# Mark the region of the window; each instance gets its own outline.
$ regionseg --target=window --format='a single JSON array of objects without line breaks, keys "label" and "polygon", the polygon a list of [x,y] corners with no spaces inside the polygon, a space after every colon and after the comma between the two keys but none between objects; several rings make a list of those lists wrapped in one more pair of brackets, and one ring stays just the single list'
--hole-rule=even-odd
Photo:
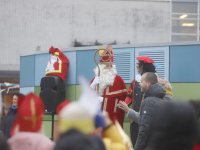
[{"label": "window", "polygon": [[172,0],[171,15],[171,41],[199,41],[199,12],[200,0]]}]

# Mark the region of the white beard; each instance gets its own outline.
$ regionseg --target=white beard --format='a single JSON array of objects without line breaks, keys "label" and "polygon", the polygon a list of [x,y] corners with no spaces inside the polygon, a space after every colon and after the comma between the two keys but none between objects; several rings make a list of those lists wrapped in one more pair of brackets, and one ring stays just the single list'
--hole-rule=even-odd
[{"label": "white beard", "polygon": [[[104,69],[106,65],[102,64],[99,64],[100,69],[100,73],[101,81],[99,85],[99,94],[101,97],[104,93],[104,89],[108,86],[113,86],[114,80],[117,73],[116,66],[117,65],[113,65],[111,69]],[[94,70],[96,76],[98,76],[98,68],[97,66]]]}]

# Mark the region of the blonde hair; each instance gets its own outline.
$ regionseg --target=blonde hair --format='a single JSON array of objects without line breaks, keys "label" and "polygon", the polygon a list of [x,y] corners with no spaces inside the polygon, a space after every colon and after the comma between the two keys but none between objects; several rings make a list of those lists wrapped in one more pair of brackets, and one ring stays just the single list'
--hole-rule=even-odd
[{"label": "blonde hair", "polygon": [[172,87],[170,83],[167,79],[164,79],[158,78],[158,83],[162,85],[165,89],[171,91],[172,89]]}]

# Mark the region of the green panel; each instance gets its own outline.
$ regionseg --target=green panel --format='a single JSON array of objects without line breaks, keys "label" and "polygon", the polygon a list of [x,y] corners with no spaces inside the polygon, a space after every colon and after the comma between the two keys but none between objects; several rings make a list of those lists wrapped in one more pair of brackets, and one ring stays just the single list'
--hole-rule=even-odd
[{"label": "green panel", "polygon": [[[130,119],[126,117],[127,115],[127,113],[125,113],[124,118],[124,122],[130,122]],[[131,106],[128,108],[132,109]]]},{"label": "green panel", "polygon": [[200,83],[171,83],[172,89],[173,99],[184,100],[196,99],[200,99],[200,93],[199,91]]},{"label": "green panel", "polygon": [[[125,133],[126,133],[129,137],[131,141],[130,132],[130,119],[125,116],[127,116],[126,112],[124,118],[124,123],[123,124]],[[128,89],[130,85],[131,84],[126,84],[126,85],[127,91]],[[132,108],[132,105],[130,105],[129,108]]]},{"label": "green panel", "polygon": [[[67,85],[65,86],[66,90],[66,99],[68,99],[72,101],[74,101],[76,99],[75,92],[76,94],[75,90],[76,86],[74,85]],[[35,95],[36,93],[39,97],[40,89],[41,91],[41,87],[37,86],[35,88]]]},{"label": "green panel", "polygon": [[[44,119],[42,120],[47,121],[51,121],[52,119],[52,115],[44,115]],[[57,115],[54,115],[54,120],[57,121],[58,119]]]},{"label": "green panel", "polygon": [[76,100],[78,100],[81,94],[81,86],[80,85],[76,85]]},{"label": "green panel", "polygon": [[124,122],[123,125],[124,130],[126,134],[130,137],[130,123],[126,122]]},{"label": "green panel", "polygon": [[42,123],[44,131],[46,136],[50,138],[51,137],[52,123],[51,121],[43,121]]},{"label": "green panel", "polygon": [[128,87],[129,89],[130,84],[125,84],[128,91]]},{"label": "green panel", "polygon": [[40,90],[41,92],[41,87],[40,86],[36,86],[34,90],[34,93],[39,96]]},{"label": "green panel", "polygon": [[75,101],[76,99],[76,85],[66,85],[66,99],[70,100],[71,101]]}]

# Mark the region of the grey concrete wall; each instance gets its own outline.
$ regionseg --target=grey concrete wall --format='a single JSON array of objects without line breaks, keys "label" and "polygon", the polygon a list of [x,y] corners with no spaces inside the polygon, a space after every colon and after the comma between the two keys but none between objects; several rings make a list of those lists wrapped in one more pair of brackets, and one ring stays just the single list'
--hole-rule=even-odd
[{"label": "grey concrete wall", "polygon": [[32,52],[42,50],[48,50],[50,46],[61,48],[59,49],[73,47],[75,39],[85,45],[94,44],[96,40],[104,44],[112,43],[115,39],[118,44],[130,42],[131,44],[140,43],[149,43],[170,42],[170,2],[162,1],[117,1],[85,0],[16,0],[0,0],[0,43],[1,47],[0,54],[0,70],[19,70],[19,53]]}]

